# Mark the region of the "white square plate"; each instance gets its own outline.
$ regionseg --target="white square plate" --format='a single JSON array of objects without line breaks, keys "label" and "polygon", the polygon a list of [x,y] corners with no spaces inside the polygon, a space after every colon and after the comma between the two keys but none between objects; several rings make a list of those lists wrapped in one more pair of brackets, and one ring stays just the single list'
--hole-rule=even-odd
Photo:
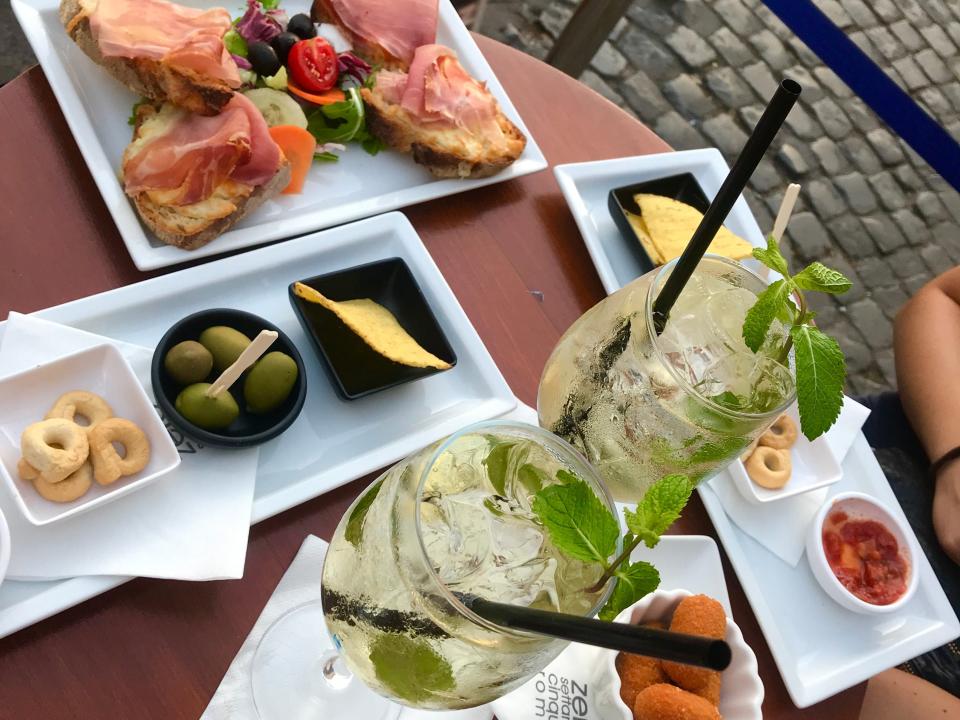
[{"label": "white square plate", "polygon": [[[560,165],[554,167],[554,173],[607,293],[611,294],[642,274],[644,269],[638,264],[637,257],[613,220],[608,209],[608,195],[612,189],[636,183],[688,172],[694,176],[708,199],[712,200],[730,170],[718,149],[709,148],[695,150],[654,154],[609,160]],[[764,236],[742,196],[738,199],[723,225],[756,247],[765,247]],[[756,272],[760,271],[760,264],[751,259],[742,263]]]},{"label": "white square plate", "polygon": [[[823,591],[804,560],[792,568],[734,525],[724,511],[719,498],[706,482],[697,489],[757,618],[792,701],[803,709],[853,686],[881,672],[960,636],[960,623],[923,553],[918,557],[919,586],[915,596],[899,611],[883,616],[860,615],[842,608]],[[860,433],[842,463],[843,477],[828,490],[828,497],[851,489],[867,493],[886,505],[906,523],[905,517],[866,439]],[[776,505],[761,511],[776,511]]]},{"label": "white square plate", "polygon": [[[302,195],[282,195],[264,205],[232,229],[199,250],[187,251],[163,244],[143,228],[117,177],[122,152],[132,137],[127,120],[137,97],[97,66],[67,36],[58,17],[59,0],[12,0],[13,9],[55,94],[72,133],[136,266],[144,271],[299,235],[383,212],[522,176],[546,168],[547,162],[449,0],[441,0],[437,42],[453,48],[467,72],[486,83],[508,117],[527,135],[528,143],[519,160],[493,177],[474,180],[435,179],[409,156],[386,150],[372,158],[354,143],[337,163],[314,163]],[[181,4],[197,7],[227,6],[235,14],[240,3],[211,0],[178,0]],[[281,7],[290,13],[309,12],[310,0],[282,0]]]},{"label": "white square plate", "polygon": [[[136,490],[172,471],[180,464],[180,456],[152,403],[127,362],[116,348],[109,344],[87,349],[0,379],[0,472],[20,511],[33,525],[44,525],[91,510]],[[150,443],[150,458],[145,468],[137,474],[122,478],[107,487],[94,483],[87,493],[70,503],[57,503],[44,499],[29,484],[18,479],[17,464],[20,457],[21,434],[26,427],[41,420],[63,393],[78,389],[92,392],[104,398],[114,410],[114,415],[132,421],[142,429]]]},{"label": "white square plate", "polygon": [[[249,311],[269,319],[288,335],[303,355],[308,379],[307,399],[299,417],[282,435],[260,447],[251,525],[393,463],[468,424],[497,417],[513,410],[518,402],[453,293],[408,220],[401,213],[390,213],[137,283],[35,313],[37,317],[151,348],[174,321],[203,308],[230,307]],[[292,281],[391,257],[400,257],[407,263],[457,356],[458,364],[448,371],[352,401],[338,398],[309,339],[290,305],[287,287]],[[128,580],[122,577],[81,577],[58,582],[6,582],[0,589],[0,638]],[[194,444],[180,436],[180,453],[194,452]]]},{"label": "white square plate", "polygon": [[839,481],[842,476],[842,469],[834,457],[826,441],[826,435],[822,436],[811,442],[799,431],[800,423],[797,407],[794,403],[786,413],[793,421],[798,431],[796,443],[790,450],[792,470],[791,476],[785,487],[775,490],[761,487],[751,480],[742,461],[738,458],[727,467],[738,490],[745,499],[753,503],[766,503],[787,498],[829,486]]}]

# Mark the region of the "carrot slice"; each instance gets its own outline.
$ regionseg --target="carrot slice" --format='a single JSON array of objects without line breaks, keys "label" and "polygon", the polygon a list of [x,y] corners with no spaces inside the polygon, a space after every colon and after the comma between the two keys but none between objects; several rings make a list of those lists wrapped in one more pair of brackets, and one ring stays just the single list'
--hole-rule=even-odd
[{"label": "carrot slice", "polygon": [[346,98],[345,93],[336,87],[319,94],[311,93],[296,86],[288,80],[287,90],[297,96],[309,102],[319,105],[326,105],[344,101]]},{"label": "carrot slice", "polygon": [[312,162],[317,143],[314,137],[305,129],[292,125],[280,125],[269,128],[269,133],[291,164],[291,179],[287,187],[282,192],[286,194],[298,194],[302,192],[306,177]]}]

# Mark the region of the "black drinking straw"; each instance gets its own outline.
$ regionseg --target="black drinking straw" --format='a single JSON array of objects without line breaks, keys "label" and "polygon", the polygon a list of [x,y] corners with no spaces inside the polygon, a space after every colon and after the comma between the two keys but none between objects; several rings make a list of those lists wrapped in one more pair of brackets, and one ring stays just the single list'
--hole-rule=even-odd
[{"label": "black drinking straw", "polygon": [[652,312],[656,334],[662,333],[671,309],[739,196],[801,93],[801,85],[790,79],[783,79],[758,122],[733,166],[706,212],[655,301]]},{"label": "black drinking straw", "polygon": [[455,593],[464,605],[481,617],[502,627],[526,631],[570,641],[722,671],[730,664],[731,650],[726,641],[621,623],[616,623],[489,601],[472,595]]}]

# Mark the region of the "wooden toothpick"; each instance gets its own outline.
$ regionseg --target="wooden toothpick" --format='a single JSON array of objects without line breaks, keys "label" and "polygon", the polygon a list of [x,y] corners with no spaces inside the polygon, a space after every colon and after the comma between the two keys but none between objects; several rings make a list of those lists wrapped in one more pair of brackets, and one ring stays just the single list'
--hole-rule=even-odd
[{"label": "wooden toothpick", "polygon": [[278,337],[278,332],[269,330],[262,330],[252,342],[247,346],[234,363],[229,366],[210,386],[204,393],[206,397],[213,398],[233,385],[243,372],[255,363],[266,351]]},{"label": "wooden toothpick", "polygon": [[779,243],[785,230],[793,210],[800,191],[801,185],[794,183],[790,183],[787,188],[775,220],[772,232],[775,241]]}]

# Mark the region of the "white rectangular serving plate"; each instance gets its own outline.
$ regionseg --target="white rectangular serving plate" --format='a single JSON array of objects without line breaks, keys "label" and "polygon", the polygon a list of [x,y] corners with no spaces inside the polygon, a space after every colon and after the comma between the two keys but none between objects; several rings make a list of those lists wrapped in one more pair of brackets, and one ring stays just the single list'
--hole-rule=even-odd
[{"label": "white rectangular serving plate", "polygon": [[[34,316],[152,348],[171,324],[186,315],[205,308],[230,307],[253,312],[277,324],[300,350],[306,365],[307,399],[299,418],[282,436],[261,446],[251,523],[256,523],[387,465],[469,424],[502,415],[516,408],[517,401],[447,283],[407,219],[400,213],[390,213],[131,285],[37,312]],[[309,338],[302,329],[289,302],[287,287],[292,281],[389,257],[400,257],[407,263],[459,360],[453,369],[350,402],[339,399]],[[5,582],[0,588],[0,638],[41,620],[130,579],[125,577],[83,577],[57,582]]]},{"label": "white rectangular serving plate", "polygon": [[[612,189],[636,183],[688,172],[695,177],[708,199],[713,199],[728,174],[729,169],[720,151],[715,148],[653,154],[608,160],[559,165],[554,168],[554,173],[607,294],[611,294],[645,272],[611,216],[608,206],[608,195]],[[742,195],[737,200],[723,225],[755,247],[765,247],[764,236]],[[749,258],[743,264],[756,272],[762,271],[758,262]]]},{"label": "white rectangular serving plate", "polygon": [[[435,179],[409,155],[385,150],[373,158],[353,143],[337,163],[314,163],[302,194],[278,196],[204,247],[191,252],[163,244],[147,231],[141,224],[118,179],[120,159],[133,131],[127,121],[137,97],[94,63],[69,39],[58,18],[59,0],[12,0],[13,10],[51,86],[84,159],[136,266],[142,270],[154,269],[298,235],[391,210],[537,172],[548,166],[545,158],[449,0],[441,0],[437,42],[453,48],[468,73],[485,82],[507,116],[525,133],[528,143],[518,161],[492,177],[473,180]],[[224,7],[239,15],[243,3],[212,0],[177,0],[180,4],[197,7]],[[290,13],[309,12],[310,0],[282,0],[281,7]]]},{"label": "white rectangular serving plate", "polygon": [[[883,616],[860,615],[842,608],[825,593],[814,578],[805,559],[792,568],[742,531],[728,519],[718,497],[707,484],[700,484],[698,491],[756,616],[793,702],[799,707],[805,708],[855,685],[881,672],[960,636],[960,624],[925,556],[921,553],[918,565],[920,580],[916,595],[901,611]],[[876,498],[904,518],[902,510],[862,432],[842,463],[843,478],[829,488],[828,497],[844,491],[858,490]],[[756,508],[758,512],[777,512],[776,505]]]}]

